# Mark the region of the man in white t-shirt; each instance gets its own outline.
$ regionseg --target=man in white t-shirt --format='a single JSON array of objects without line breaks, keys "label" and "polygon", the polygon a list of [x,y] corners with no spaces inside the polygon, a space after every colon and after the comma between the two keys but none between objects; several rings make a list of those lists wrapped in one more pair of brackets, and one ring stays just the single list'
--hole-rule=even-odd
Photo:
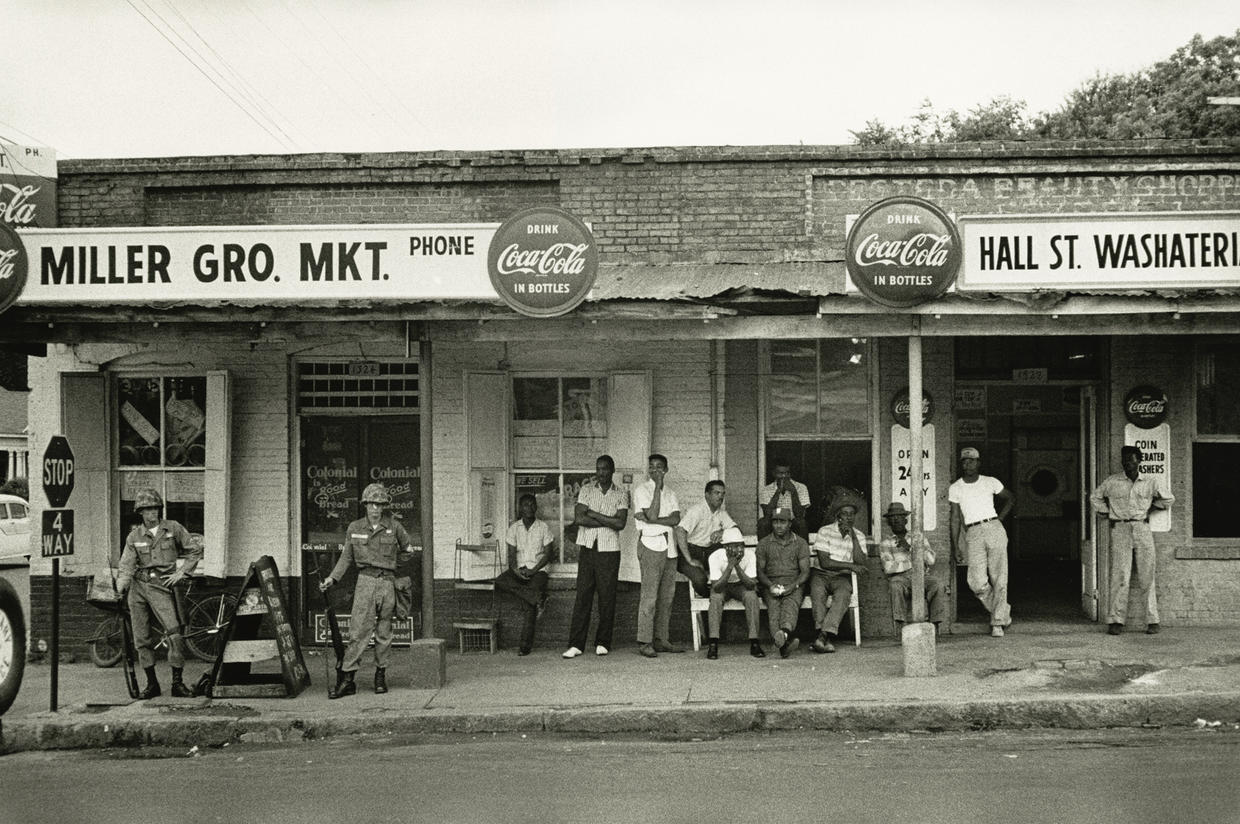
[{"label": "man in white t-shirt", "polygon": [[741,601],[745,608],[751,656],[758,658],[766,657],[759,640],[760,602],[757,592],[758,581],[755,550],[745,546],[742,533],[735,525],[724,530],[720,539],[721,546],[708,557],[710,596],[708,616],[709,628],[709,641],[707,658],[713,660],[718,658],[718,647],[724,603],[729,598]]},{"label": "man in white t-shirt", "polygon": [[977,448],[967,447],[961,450],[961,477],[950,485],[948,496],[951,507],[950,531],[953,548],[959,560],[963,548],[967,557],[969,586],[990,614],[991,636],[1003,637],[1005,628],[1011,624],[1010,607],[1007,600],[1008,582],[1008,538],[1002,522],[1013,506],[1013,496],[996,478],[979,474],[981,458]]},{"label": "man in white t-shirt", "polygon": [[667,457],[656,453],[648,457],[648,480],[632,490],[632,502],[638,537],[637,551],[641,577],[637,634],[640,654],[651,659],[660,652],[683,653],[685,648],[670,644],[668,636],[670,628],[670,614],[675,591],[678,551],[673,531],[680,521],[680,507],[675,493],[663,483],[669,466]]},{"label": "man in white t-shirt", "polygon": [[525,616],[518,655],[528,655],[532,650],[536,620],[545,608],[549,575],[542,570],[551,560],[551,549],[554,539],[548,524],[536,518],[537,503],[534,495],[526,493],[518,499],[518,513],[520,517],[509,526],[506,535],[508,555],[508,569],[494,580],[494,589],[514,595],[520,602]]}]

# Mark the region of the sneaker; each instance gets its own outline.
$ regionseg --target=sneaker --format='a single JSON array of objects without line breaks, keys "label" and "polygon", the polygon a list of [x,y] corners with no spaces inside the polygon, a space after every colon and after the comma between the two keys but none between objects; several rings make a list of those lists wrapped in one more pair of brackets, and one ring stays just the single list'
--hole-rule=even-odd
[{"label": "sneaker", "polygon": [[1157,622],[1148,624],[1145,633],[1151,635],[1160,633],[1160,626]]},{"label": "sneaker", "polygon": [[996,625],[991,627],[991,637],[1004,637],[1005,633],[1003,627]]},{"label": "sneaker", "polygon": [[562,657],[566,659],[571,659],[582,655],[582,650],[574,646],[571,647],[562,654]]},{"label": "sneaker", "polygon": [[601,645],[597,645],[595,652],[596,656],[605,656],[609,654],[609,649],[605,646]]},{"label": "sneaker", "polygon": [[708,646],[707,659],[712,660],[717,660],[719,656],[717,642],[711,641]]},{"label": "sneaker", "polygon": [[750,655],[756,658],[766,658],[766,653],[758,640],[751,640],[750,645]]},{"label": "sneaker", "polygon": [[1121,634],[1123,630],[1123,623],[1110,623],[1106,632],[1110,635],[1117,636]]},{"label": "sneaker", "polygon": [[669,642],[660,640],[656,640],[654,643],[654,647],[657,652],[672,653],[683,653],[687,650],[682,646],[674,645]]},{"label": "sneaker", "polygon": [[641,656],[648,658],[654,658],[658,657],[658,653],[652,644],[648,643],[640,644],[638,650]]}]

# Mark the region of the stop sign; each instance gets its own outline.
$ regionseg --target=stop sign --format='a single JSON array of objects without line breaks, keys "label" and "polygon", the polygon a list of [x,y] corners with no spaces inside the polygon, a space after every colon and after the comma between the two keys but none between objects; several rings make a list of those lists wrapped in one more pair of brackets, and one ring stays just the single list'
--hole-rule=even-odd
[{"label": "stop sign", "polygon": [[50,505],[56,508],[65,507],[74,487],[74,456],[67,439],[59,435],[51,437],[43,457],[43,472],[42,485]]}]

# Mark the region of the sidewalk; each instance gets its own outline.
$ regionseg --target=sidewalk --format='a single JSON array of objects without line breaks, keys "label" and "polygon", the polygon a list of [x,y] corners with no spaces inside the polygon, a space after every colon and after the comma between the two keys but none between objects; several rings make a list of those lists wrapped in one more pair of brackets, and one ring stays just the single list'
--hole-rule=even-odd
[{"label": "sidewalk", "polygon": [[[837,654],[816,655],[803,648],[784,661],[769,643],[765,660],[751,659],[746,644],[724,645],[719,661],[706,661],[704,651],[642,659],[633,645],[617,648],[608,656],[562,660],[557,649],[539,649],[525,658],[508,649],[494,655],[448,651],[448,684],[440,690],[412,690],[401,675],[401,649],[389,672],[390,694],[376,697],[370,690],[371,668],[364,662],[357,696],[331,701],[326,697],[329,650],[306,650],[313,685],[294,699],[161,699],[131,703],[125,694],[122,671],[78,663],[60,666],[59,713],[49,713],[50,666],[29,665],[18,701],[0,721],[0,751],[142,745],[217,746],[231,742],[282,742],[358,733],[561,732],[596,735],[617,732],[715,735],[738,731],[800,729],[907,730],[1050,727],[1081,728],[1152,725],[1192,725],[1198,718],[1230,727],[1240,722],[1240,628],[1167,628],[1153,637],[1137,630],[1110,637],[1097,625],[1018,624],[1006,638],[993,639],[979,631],[941,637],[937,646],[938,676],[931,678],[904,678],[902,651],[896,639],[868,639],[861,648],[841,645]],[[207,665],[189,664],[186,681],[191,684]],[[166,692],[168,666],[161,661],[159,671]]]}]

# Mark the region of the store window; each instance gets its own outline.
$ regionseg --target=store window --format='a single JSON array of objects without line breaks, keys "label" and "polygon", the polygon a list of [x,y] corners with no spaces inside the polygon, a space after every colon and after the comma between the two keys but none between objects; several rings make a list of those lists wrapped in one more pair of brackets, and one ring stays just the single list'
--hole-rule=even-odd
[{"label": "store window", "polygon": [[1235,502],[1240,499],[1240,417],[1240,395],[1235,391],[1240,382],[1240,342],[1223,341],[1198,344],[1195,367],[1195,428],[1192,456],[1193,535],[1200,538],[1240,538],[1240,522],[1234,516]]},{"label": "store window", "polygon": [[556,540],[553,563],[572,564],[577,563],[576,528],[573,522],[576,498],[582,484],[594,475],[597,456],[610,453],[608,431],[608,377],[604,375],[585,376],[533,376],[512,378],[513,416],[511,434],[511,461],[513,502],[524,494],[533,494],[538,504],[538,517],[552,527]]},{"label": "store window", "polygon": [[179,521],[190,533],[204,534],[204,501],[207,446],[207,416],[209,410],[206,375],[191,376],[124,376],[117,379],[115,392],[117,437],[114,464],[119,492],[118,532],[122,537],[140,520],[132,509],[139,490],[149,487],[156,489],[165,501],[164,517]]},{"label": "store window", "polygon": [[[810,531],[817,529],[825,520],[825,500],[844,489],[853,490],[868,500],[871,494],[872,416],[870,394],[872,368],[872,348],[865,337],[815,340],[774,340],[767,343],[766,422],[766,476],[760,485],[770,482],[775,464],[788,464],[794,479],[807,485],[810,499],[807,520]],[[868,510],[857,523],[868,530]]]}]

